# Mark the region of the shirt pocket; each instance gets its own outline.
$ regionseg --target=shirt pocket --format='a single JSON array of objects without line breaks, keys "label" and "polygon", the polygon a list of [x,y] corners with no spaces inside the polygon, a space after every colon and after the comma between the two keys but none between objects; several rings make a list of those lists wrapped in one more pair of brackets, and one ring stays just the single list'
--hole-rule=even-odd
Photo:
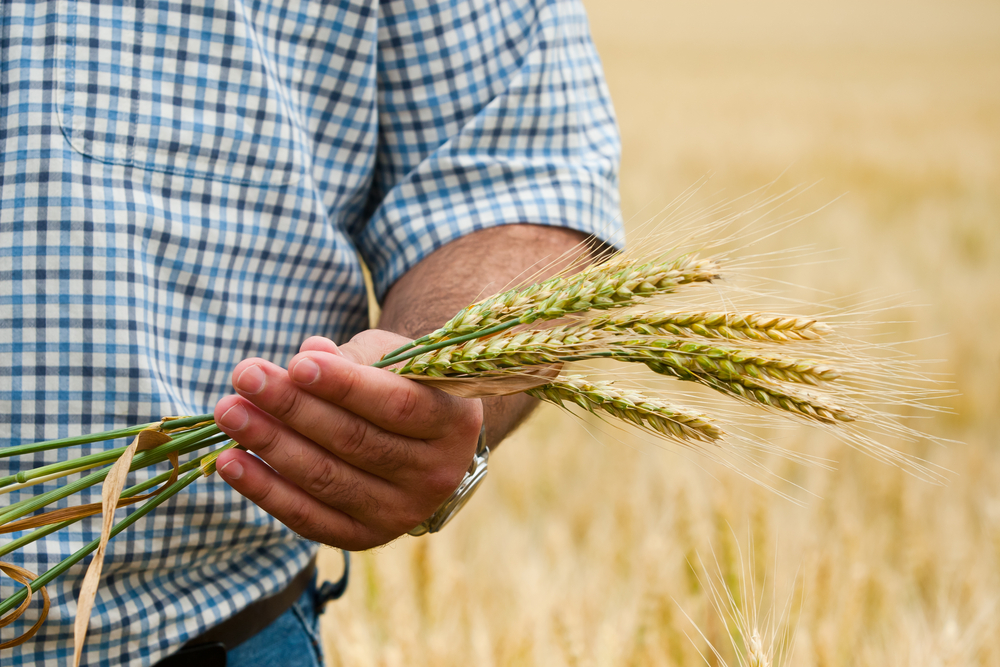
[{"label": "shirt pocket", "polygon": [[64,135],[75,150],[98,161],[191,177],[264,187],[290,185],[303,173],[288,106],[260,44],[260,39],[240,0],[198,0],[194,2],[170,3],[141,0],[66,0],[66,41],[57,107]]}]

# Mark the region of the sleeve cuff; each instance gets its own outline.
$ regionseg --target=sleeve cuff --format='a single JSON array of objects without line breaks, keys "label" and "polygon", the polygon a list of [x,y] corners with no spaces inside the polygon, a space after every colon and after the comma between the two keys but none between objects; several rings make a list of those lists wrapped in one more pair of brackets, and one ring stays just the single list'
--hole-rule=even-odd
[{"label": "sleeve cuff", "polygon": [[607,169],[595,169],[584,165],[558,164],[522,160],[518,162],[473,160],[468,156],[457,156],[449,160],[435,160],[433,172],[420,170],[397,185],[375,213],[358,241],[362,254],[372,273],[376,297],[381,302],[389,288],[407,271],[436,249],[469,233],[504,224],[528,223],[573,229],[595,237],[615,247],[623,247],[624,239],[616,177],[606,177]]}]

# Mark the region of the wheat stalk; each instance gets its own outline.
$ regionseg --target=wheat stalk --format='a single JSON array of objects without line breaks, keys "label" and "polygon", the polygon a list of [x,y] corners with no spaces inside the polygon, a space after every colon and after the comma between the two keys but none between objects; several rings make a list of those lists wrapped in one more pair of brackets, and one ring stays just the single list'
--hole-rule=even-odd
[{"label": "wheat stalk", "polygon": [[[201,468],[202,463],[211,463],[221,450],[237,445],[232,441],[183,465],[177,464],[177,457],[216,445],[229,440],[211,421],[212,415],[202,415],[194,417],[166,418],[160,422],[99,433],[0,449],[0,456],[15,456],[115,439],[124,435],[136,435],[140,439],[145,432],[156,431],[168,442],[135,454],[126,470],[135,470],[170,460],[174,468],[119,493],[119,505],[146,499],[145,503],[109,530],[108,535],[93,541],[31,581],[22,589],[0,602],[0,616],[12,622],[24,607],[17,607],[28,597],[28,591],[37,592],[78,562],[153,509],[201,476],[210,474],[211,467]],[[103,483],[112,471],[111,467],[87,474],[80,479],[39,495],[5,506],[0,512],[0,526],[10,530],[23,530],[18,519],[91,486]],[[33,516],[30,522],[37,528],[0,548],[0,557],[65,528],[93,514],[86,506],[77,506]],[[9,486],[81,471],[107,463],[122,453],[121,448],[46,466],[0,479],[0,486]],[[7,644],[13,646],[28,640],[40,626],[40,622],[25,634]],[[139,493],[165,482],[164,486],[154,493],[139,498]],[[172,439],[165,434],[183,432]],[[81,468],[80,461],[89,462]]]}]

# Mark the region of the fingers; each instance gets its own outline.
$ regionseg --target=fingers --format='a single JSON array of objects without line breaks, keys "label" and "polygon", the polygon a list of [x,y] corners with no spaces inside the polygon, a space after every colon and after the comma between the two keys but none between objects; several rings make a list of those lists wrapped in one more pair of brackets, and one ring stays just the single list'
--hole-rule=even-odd
[{"label": "fingers", "polygon": [[341,407],[331,404],[296,387],[280,367],[257,358],[240,363],[234,372],[234,385],[244,401],[231,396],[217,403],[216,412],[220,428],[239,442],[254,450],[273,466],[279,467],[281,456],[299,456],[298,450],[285,455],[277,445],[283,433],[295,434],[299,440],[310,441],[315,449],[331,453],[351,465],[383,478],[397,476],[403,470],[403,476],[420,474],[421,466],[417,465],[415,448],[425,446],[423,442],[388,432]]},{"label": "fingers", "polygon": [[348,550],[364,550],[385,542],[386,538],[378,531],[334,507],[328,506],[284,478],[252,455],[238,450],[229,450],[220,455],[217,462],[217,471],[233,488],[297,533],[309,539]]},{"label": "fingers", "polygon": [[365,366],[369,366],[379,360],[387,353],[409,342],[409,339],[387,331],[373,329],[364,331],[356,335],[348,343],[338,348],[342,354],[358,364]]},{"label": "fingers", "polygon": [[406,340],[384,332],[368,332],[339,347],[329,340],[315,337],[304,342],[287,370],[261,359],[246,359],[235,368],[232,382],[239,395],[222,399],[216,406],[215,419],[221,429],[261,458],[231,451],[220,457],[217,469],[233,487],[297,532],[309,538],[350,549],[368,548],[397,537],[430,516],[459,484],[468,467],[482,420],[482,401],[456,398],[368,365]]},{"label": "fingers", "polygon": [[289,365],[289,376],[294,385],[325,401],[339,406],[365,419],[387,431],[425,440],[436,440],[456,431],[478,431],[481,413],[470,414],[467,401],[398,376],[388,371],[354,363],[345,356],[337,356],[322,352],[306,351],[294,357]]},{"label": "fingers", "polygon": [[398,491],[383,479],[350,465],[314,442],[287,427],[240,397],[229,396],[216,405],[215,417],[221,429],[246,448],[254,452],[284,478],[323,504],[335,507],[358,520],[367,521],[379,515],[383,503],[397,501]]},{"label": "fingers", "polygon": [[305,340],[300,347],[300,352],[310,351],[327,352],[333,354],[341,354],[338,345],[328,338],[318,336],[314,336]]}]

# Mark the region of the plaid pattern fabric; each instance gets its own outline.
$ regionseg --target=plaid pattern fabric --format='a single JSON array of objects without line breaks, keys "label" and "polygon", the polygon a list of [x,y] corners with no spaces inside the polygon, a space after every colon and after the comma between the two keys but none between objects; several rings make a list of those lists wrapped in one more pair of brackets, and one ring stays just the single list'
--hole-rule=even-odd
[{"label": "plaid pattern fabric", "polygon": [[[368,321],[359,254],[371,268],[379,296],[433,249],[479,228],[525,221],[570,227],[613,240],[619,231],[616,178],[619,144],[610,103],[582,9],[576,0],[325,2],[317,0],[1,0],[0,22],[0,447],[159,419],[161,415],[206,413],[229,390],[229,372],[240,359],[258,355],[284,364],[310,334],[344,341]],[[279,590],[316,550],[214,478],[200,481],[111,542],[84,655],[85,665],[149,664],[254,600]],[[55,585],[50,619],[33,641],[3,655],[4,664],[53,665],[69,656],[81,565]],[[95,517],[4,558],[40,573],[99,535]],[[52,450],[25,462],[0,458],[0,476],[68,457]],[[2,635],[20,634],[37,616],[34,608]],[[8,495],[11,502],[53,488],[48,483]],[[100,500],[96,489],[71,503]],[[3,597],[16,590],[5,578]]]}]

